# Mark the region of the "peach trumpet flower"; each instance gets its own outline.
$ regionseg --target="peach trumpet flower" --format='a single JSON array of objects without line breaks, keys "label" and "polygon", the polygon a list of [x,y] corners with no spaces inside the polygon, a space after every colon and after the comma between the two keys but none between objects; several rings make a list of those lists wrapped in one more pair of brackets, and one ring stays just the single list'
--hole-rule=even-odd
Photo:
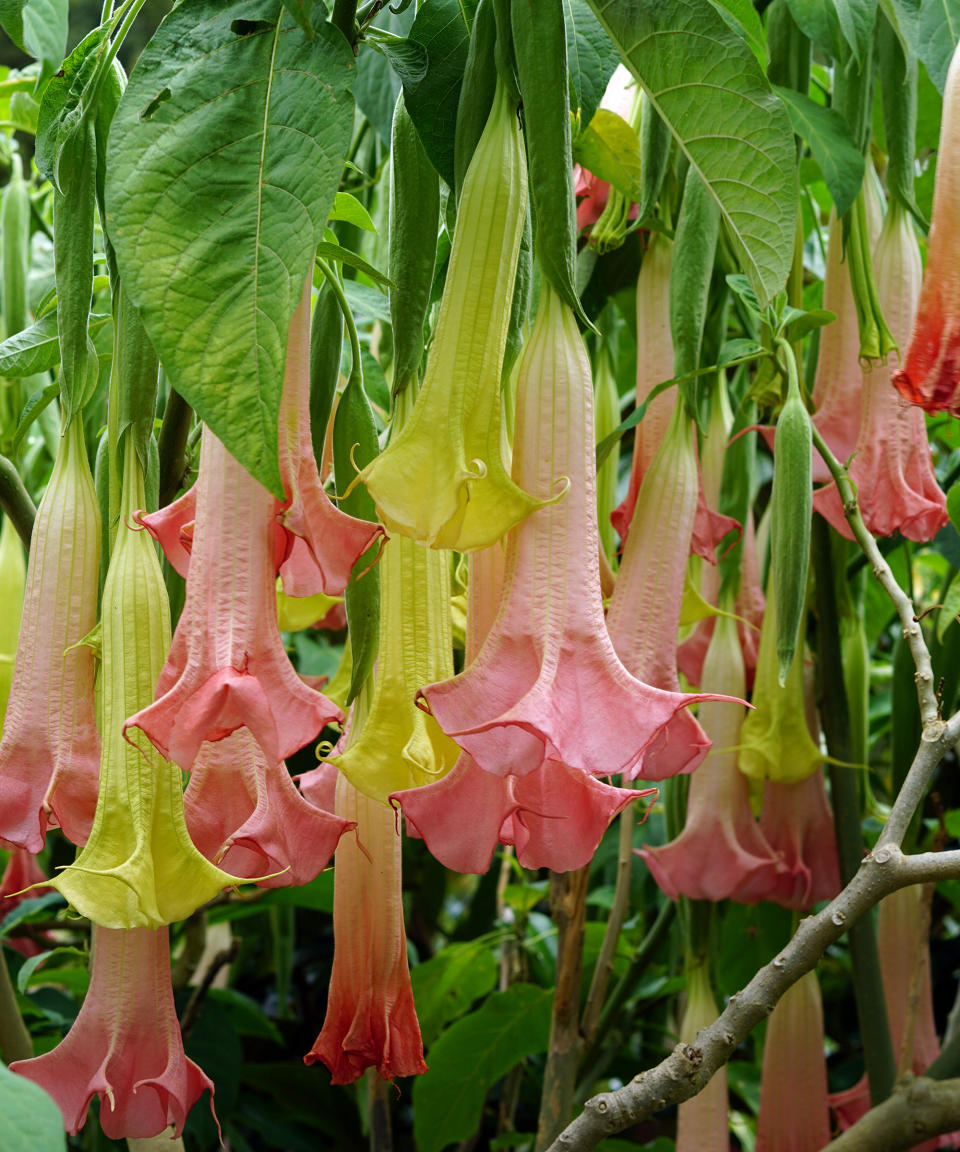
[{"label": "peach trumpet flower", "polygon": [[775,887],[765,898],[789,908],[807,910],[820,901],[834,899],[841,887],[833,816],[826,793],[822,768],[818,768],[813,774],[798,782],[786,782],[771,780],[765,782],[760,828],[774,852],[781,856],[784,870],[779,874]]},{"label": "peach trumpet flower", "polygon": [[518,364],[517,422],[512,472],[519,487],[546,495],[565,479],[570,486],[561,500],[539,509],[508,536],[504,596],[499,614],[478,655],[460,676],[423,688],[423,697],[442,728],[486,771],[524,775],[552,759],[601,777],[621,773],[632,778],[645,771],[644,758],[676,711],[706,698],[652,688],[633,677],[618,659],[605,626],[599,576],[599,542],[595,511],[595,469],[590,364],[572,312],[546,282],[533,327]]},{"label": "peach trumpet flower", "polygon": [[[676,1152],[730,1152],[726,1066],[722,1066],[701,1091],[695,1096],[681,1103],[678,1109]],[[717,1011],[706,960],[689,966],[686,973],[687,1003],[680,1029],[680,1041],[695,1046],[698,1033],[716,1021]]]},{"label": "peach trumpet flower", "polygon": [[275,582],[277,538],[273,496],[232,457],[207,427],[203,428],[196,519],[184,609],[157,685],[155,702],[128,718],[125,729],[140,728],[162,754],[189,771],[204,741],[218,741],[242,726],[250,729],[270,761],[279,762],[315,738],[329,721],[343,719],[339,709],[298,677],[284,651],[278,629]]},{"label": "peach trumpet flower", "polygon": [[91,982],[79,1013],[68,1034],[56,1048],[36,1058],[13,1063],[10,1070],[42,1086],[59,1105],[66,1130],[74,1135],[84,1124],[91,1100],[98,1095],[101,1101],[99,1121],[109,1139],[146,1138],[158,1135],[172,1125],[179,1136],[191,1108],[205,1091],[209,1091],[212,1112],[214,1084],[185,1054],[172,994],[168,928],[119,930],[93,927]]},{"label": "peach trumpet flower", "polygon": [[23,609],[14,674],[0,741],[0,838],[35,853],[42,848],[47,827],[58,825],[72,842],[81,846],[89,835],[97,800],[100,745],[94,712],[94,653],[83,641],[96,625],[100,546],[100,516],[84,442],[82,420],[74,419],[62,434],[52,475],[39,508],[32,536]]}]

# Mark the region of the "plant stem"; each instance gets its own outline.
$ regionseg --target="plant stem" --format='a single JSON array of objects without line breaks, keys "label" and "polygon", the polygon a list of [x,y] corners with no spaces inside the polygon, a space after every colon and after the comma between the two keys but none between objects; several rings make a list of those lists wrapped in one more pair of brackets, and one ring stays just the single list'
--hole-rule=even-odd
[{"label": "plant stem", "polygon": [[550,874],[550,893],[551,915],[557,927],[557,975],[548,1051],[542,1091],[535,1152],[543,1152],[568,1122],[572,1104],[582,1044],[579,1030],[581,974],[587,887],[589,869],[588,865],[576,871]]},{"label": "plant stem", "polygon": [[32,1058],[34,1054],[30,1035],[21,1016],[3,952],[0,945],[0,1055],[6,1063]]},{"label": "plant stem", "polygon": [[159,507],[164,507],[173,501],[184,482],[188,465],[187,445],[192,414],[192,408],[171,385],[166,400],[163,419],[158,440],[159,468]]},{"label": "plant stem", "polygon": [[348,333],[351,347],[351,378],[361,375],[362,369],[361,353],[357,328],[339,277],[326,261],[318,257],[317,264],[327,280],[340,306]]},{"label": "plant stem", "polygon": [[390,1092],[392,1087],[390,1082],[381,1079],[375,1068],[370,1068],[367,1075],[369,1114],[369,1152],[392,1152],[393,1146],[390,1107]]},{"label": "plant stem", "polygon": [[13,523],[25,547],[29,549],[36,509],[16,469],[10,460],[0,454],[0,507]]},{"label": "plant stem", "polygon": [[341,31],[356,54],[356,22],[357,0],[335,0],[330,22]]},{"label": "plant stem", "polygon": [[[818,632],[819,653],[818,670],[821,682],[821,713],[830,757],[843,765],[830,764],[829,771],[841,880],[847,885],[860,867],[864,849],[860,824],[860,796],[855,775],[845,765],[851,762],[850,722],[844,683],[838,612],[833,573],[830,528],[820,516],[813,517],[813,557],[819,625]],[[885,1003],[875,927],[869,916],[850,929],[850,948],[857,1013],[872,1103],[877,1104],[888,1096],[896,1079],[896,1067]]]}]

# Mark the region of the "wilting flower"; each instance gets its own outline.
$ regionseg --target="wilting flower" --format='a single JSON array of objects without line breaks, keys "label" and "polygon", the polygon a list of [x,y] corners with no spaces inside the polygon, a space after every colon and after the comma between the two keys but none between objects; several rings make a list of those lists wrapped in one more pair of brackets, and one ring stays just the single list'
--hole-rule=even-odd
[{"label": "wilting flower", "polygon": [[351,827],[349,822],[311,803],[298,791],[283,762],[270,762],[249,730],[242,727],[220,741],[203,743],[193,766],[184,799],[186,825],[194,845],[205,857],[237,876],[254,879],[263,887],[302,885],[314,879],[328,864],[341,835]]},{"label": "wilting flower", "polygon": [[[21,848],[13,846],[0,882],[0,922],[25,899],[38,894],[38,888],[44,885],[47,877],[38,862],[36,856]],[[13,935],[4,942],[25,956],[34,956],[43,951],[44,947],[26,935],[22,936]]]},{"label": "wilting flower", "polygon": [[351,1083],[369,1067],[375,1067],[383,1080],[426,1072],[408,967],[401,893],[401,841],[394,809],[360,793],[340,774],[336,786],[336,813],[356,824],[356,837],[345,836],[336,849],[334,877],[334,958],[325,1023],[312,1049],[304,1058],[307,1065],[322,1060],[330,1070],[333,1084]]},{"label": "wilting flower", "polygon": [[544,502],[525,493],[508,475],[504,459],[500,381],[527,196],[526,164],[516,111],[502,82],[498,82],[490,116],[467,171],[458,208],[458,221],[436,329],[421,392],[409,420],[387,447],[361,474],[387,528],[437,548],[469,551],[490,545]]},{"label": "wilting flower", "polygon": [[100,713],[103,735],[99,794],[90,837],[74,863],[51,882],[81,914],[107,928],[157,927],[184,918],[235,880],[203,858],[190,841],[184,820],[180,770],[148,746],[139,748],[123,738],[124,719],[151,699],[170,640],[169,604],[157,556],[149,536],[128,526],[134,510],[144,504],[144,478],[132,440],[128,438],[124,453],[121,517],[103,591],[101,691]]},{"label": "wilting flower", "polygon": [[83,437],[82,420],[74,419],[62,435],[53,471],[37,515],[31,542],[25,598],[14,673],[0,744],[0,838],[36,853],[43,845],[47,826],[58,825],[72,842],[83,845],[89,834],[97,798],[99,743],[94,712],[94,656],[84,640],[96,624],[100,542],[100,518]]},{"label": "wilting flower", "polygon": [[821,994],[815,971],[809,971],[791,986],[777,1003],[768,1023],[764,1044],[762,1077],[756,1148],[757,1152],[819,1152],[831,1141]]},{"label": "wilting flower", "polygon": [[196,1064],[185,1056],[171,988],[168,929],[112,930],[94,926],[90,985],[79,1013],[67,1036],[56,1048],[36,1058],[11,1064],[11,1070],[42,1086],[59,1105],[67,1131],[74,1134],[83,1126],[92,1097],[100,1096],[100,1125],[110,1139],[145,1138],[158,1135],[172,1124],[178,1136],[190,1110],[205,1090],[211,1091],[211,1111],[214,1085]]},{"label": "wilting flower", "polygon": [[129,718],[125,728],[140,727],[162,754],[189,771],[204,740],[217,741],[242,726],[250,729],[269,760],[281,761],[315,738],[327,722],[343,717],[334,704],[300,680],[284,652],[277,624],[274,497],[233,458],[208,428],[203,429],[196,521],[184,609],[156,688],[156,701]]},{"label": "wilting flower", "polygon": [[[625,668],[640,681],[670,692],[679,692],[676,656],[683,590],[698,499],[698,476],[693,423],[679,404],[663,442],[645,473],[613,596],[606,616],[610,640]],[[656,780],[695,769],[707,753],[709,741],[690,711],[678,710],[663,728],[656,744],[649,747],[645,761],[645,775]]]},{"label": "wilting flower", "polygon": [[946,410],[955,415],[960,414],[960,274],[956,258],[958,215],[960,208],[960,53],[954,52],[945,84],[927,262],[916,320],[903,363],[893,374],[893,383],[906,399],[928,411]]},{"label": "wilting flower", "polygon": [[[722,1066],[697,1095],[681,1103],[678,1109],[676,1152],[730,1152],[726,1067]],[[717,1011],[706,962],[701,962],[688,967],[686,975],[687,1002],[680,1030],[680,1041],[690,1045],[695,1044],[698,1033],[716,1021]]]},{"label": "wilting flower", "polygon": [[643,758],[676,711],[703,698],[650,688],[629,674],[617,657],[606,630],[599,582],[590,366],[573,314],[547,282],[543,285],[536,319],[518,365],[517,423],[513,459],[514,480],[526,490],[547,494],[564,477],[570,486],[562,500],[537,511],[508,536],[506,585],[501,610],[480,652],[465,671],[453,679],[426,687],[422,692],[441,727],[488,772],[526,775],[549,758],[600,776],[624,773],[633,778],[643,770]]},{"label": "wilting flower", "polygon": [[0,525],[0,600],[6,607],[0,621],[0,733],[2,733],[3,722],[12,681],[15,656],[19,634],[25,581],[25,568],[22,543],[12,521],[8,516],[4,516]]},{"label": "wilting flower", "polygon": [[[868,530],[885,537],[898,530],[910,540],[927,541],[947,522],[945,497],[937,483],[932,467],[923,412],[904,403],[891,385],[891,368],[876,364],[863,378],[862,413],[855,455],[848,472],[857,487],[859,507]],[[898,202],[890,205],[876,249],[875,264],[879,297],[883,313],[896,340],[903,347],[916,310],[922,272],[920,253],[910,216]],[[839,533],[852,539],[834,483],[814,493],[814,506]]]},{"label": "wilting flower", "polygon": [[[730,704],[706,703],[700,708],[700,722],[715,746],[691,779],[685,828],[679,837],[662,847],[648,847],[639,851],[659,887],[673,900],[683,895],[692,899],[723,900],[753,903],[775,891],[783,865],[766,840],[753,815],[750,804],[747,781],[738,768],[736,748],[744,709]],[[744,667],[734,619],[718,616],[704,665],[704,684],[735,695],[744,694]]]}]

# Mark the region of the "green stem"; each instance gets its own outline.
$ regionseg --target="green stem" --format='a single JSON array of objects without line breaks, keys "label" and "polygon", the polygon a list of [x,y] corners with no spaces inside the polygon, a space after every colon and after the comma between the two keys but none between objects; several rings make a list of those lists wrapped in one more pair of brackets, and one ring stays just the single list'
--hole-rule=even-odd
[{"label": "green stem", "polygon": [[8,1064],[16,1060],[30,1059],[34,1055],[32,1042],[19,1010],[15,993],[3,953],[0,945],[0,1055]]},{"label": "green stem", "polygon": [[90,86],[89,107],[95,109],[97,100],[104,81],[123,42],[134,20],[145,2],[145,0],[126,0],[113,14],[111,18],[115,25],[119,22],[116,33],[108,42],[108,46],[98,63]]},{"label": "green stem", "polygon": [[184,481],[188,464],[187,444],[192,416],[192,408],[171,385],[167,397],[158,442],[159,464],[159,507],[164,507],[173,501]]},{"label": "green stem", "polygon": [[16,469],[10,460],[0,454],[0,507],[13,523],[25,547],[29,550],[31,536],[36,514],[36,509]]},{"label": "green stem", "polygon": [[359,339],[355,321],[346,298],[341,282],[334,271],[326,261],[318,257],[316,263],[327,280],[340,306],[348,333],[350,342],[352,362],[351,367],[351,378],[361,375],[362,369],[361,353]]},{"label": "green stem", "polygon": [[[821,713],[828,750],[833,760],[849,763],[852,755],[850,721],[844,684],[838,612],[833,578],[830,527],[819,515],[813,525],[813,560],[818,620],[819,672],[821,683]],[[890,1095],[896,1078],[896,1067],[886,1009],[874,920],[865,916],[849,929],[855,1000],[872,1105],[876,1106]],[[864,852],[860,821],[860,796],[855,775],[847,768],[832,764],[828,767],[842,885],[847,885],[860,868]]]},{"label": "green stem", "polygon": [[353,49],[356,50],[356,22],[357,0],[335,0],[333,11],[330,22],[341,31]]}]

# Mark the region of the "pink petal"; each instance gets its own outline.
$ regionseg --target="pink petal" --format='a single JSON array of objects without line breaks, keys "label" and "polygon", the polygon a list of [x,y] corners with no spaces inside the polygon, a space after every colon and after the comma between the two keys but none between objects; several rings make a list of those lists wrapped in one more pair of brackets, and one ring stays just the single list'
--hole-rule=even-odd
[{"label": "pink petal", "polygon": [[788,908],[809,909],[817,902],[833,899],[841,889],[833,818],[825,790],[822,769],[818,769],[814,774],[797,783],[783,783],[765,780],[763,806],[760,827],[772,849],[781,855],[785,869],[778,878],[776,888],[767,898]]},{"label": "pink petal", "polygon": [[[46,886],[40,887],[47,878],[36,857],[24,849],[12,845],[7,865],[0,880],[0,922],[24,900],[49,890]],[[45,950],[45,946],[28,936],[13,935],[5,941],[11,947],[26,957],[34,956]],[[46,933],[45,938],[51,940],[50,948],[56,945]]]},{"label": "pink petal", "polygon": [[307,687],[296,674],[283,649],[276,621],[274,499],[227,451],[207,427],[203,431],[196,526],[184,608],[168,659],[158,680],[156,701],[130,718],[124,727],[140,727],[163,755],[189,770],[204,741],[221,739],[243,725],[249,728],[269,759],[279,762],[315,738],[326,723],[343,717],[338,708],[319,693]]},{"label": "pink petal", "polygon": [[160,545],[169,563],[180,576],[186,579],[188,571],[197,503],[197,485],[195,484],[171,504],[153,513],[147,514],[139,513],[135,518],[138,523],[147,529]]},{"label": "pink petal", "polygon": [[54,1098],[61,1110],[67,1131],[74,1134],[83,1126],[91,1099],[101,1097],[100,1122],[105,1134],[112,1139],[152,1137],[172,1125],[179,1136],[189,1111],[205,1090],[211,1092],[211,1111],[214,1085],[198,1066],[185,1057],[171,989],[168,929],[112,930],[94,926],[91,983],[79,1013],[67,1036],[55,1049],[39,1057],[11,1064],[11,1070],[39,1084]]}]

